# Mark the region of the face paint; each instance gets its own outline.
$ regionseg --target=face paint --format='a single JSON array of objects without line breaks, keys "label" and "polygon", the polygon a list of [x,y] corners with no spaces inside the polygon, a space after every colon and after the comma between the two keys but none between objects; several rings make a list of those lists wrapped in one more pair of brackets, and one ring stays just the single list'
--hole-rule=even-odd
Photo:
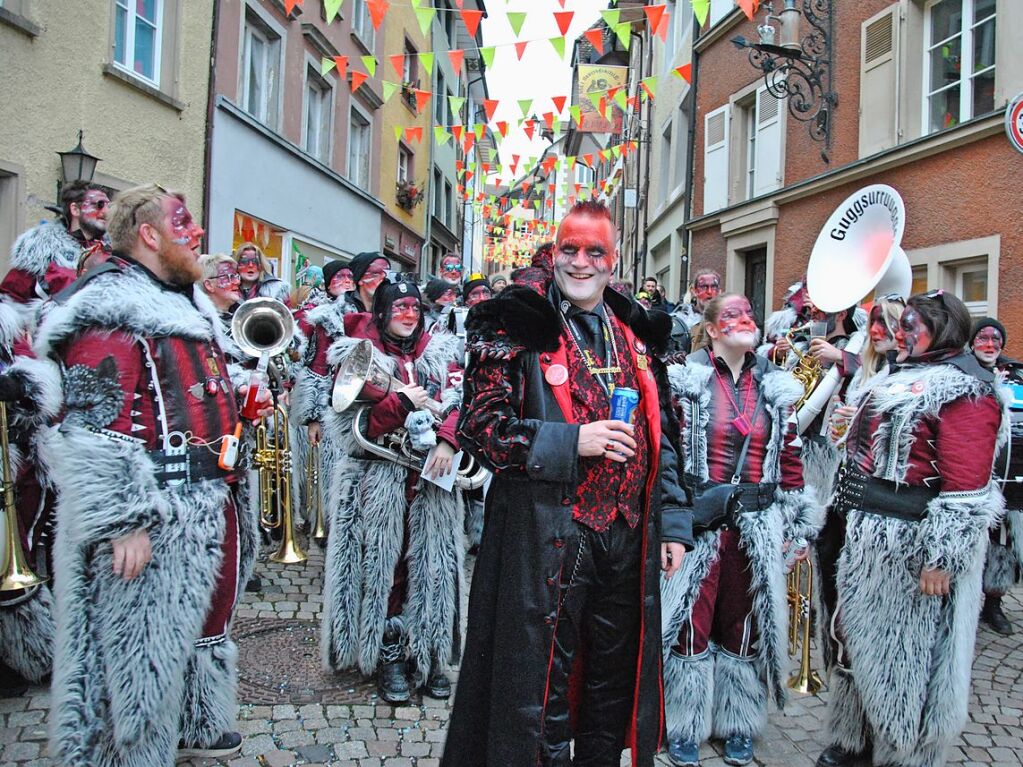
[{"label": "face paint", "polygon": [[158,252],[163,267],[165,279],[170,283],[181,286],[191,285],[202,277],[202,270],[198,262],[198,251],[203,231],[194,221],[191,214],[181,200],[167,196],[161,202],[164,214],[162,224],[157,229],[160,235]]},{"label": "face paint", "polygon": [[469,294],[465,302],[467,307],[471,307],[486,300],[492,299],[492,290],[484,284],[473,289]]},{"label": "face paint", "polygon": [[217,274],[215,282],[218,287],[229,290],[239,288],[241,280],[236,268],[234,264],[220,263],[217,269]]},{"label": "face paint", "polygon": [[175,200],[175,204],[170,216],[170,228],[172,235],[172,243],[180,245],[187,245],[193,249],[198,247],[202,233],[202,229],[196,225],[190,213],[185,205],[179,201]]},{"label": "face paint", "polygon": [[933,339],[931,332],[917,311],[911,307],[907,307],[900,318],[899,327],[896,336],[899,346],[907,351],[910,357],[917,357],[923,354],[928,350]]},{"label": "face paint", "polygon": [[720,282],[718,278],[712,275],[705,275],[698,278],[694,286],[694,293],[696,300],[697,309],[702,310],[708,302],[719,295],[720,291]]},{"label": "face paint", "polygon": [[1001,333],[995,327],[986,327],[977,333],[973,340],[973,350],[976,357],[983,363],[987,365],[993,365],[1001,354],[1003,347],[1003,341]]},{"label": "face paint", "polygon": [[559,228],[554,260],[555,279],[562,293],[569,301],[583,309],[591,309],[598,303],[605,287],[609,284],[612,272],[617,263],[617,253],[614,246],[614,228],[610,221],[599,217],[577,214],[566,217]]},{"label": "face paint", "polygon": [[453,288],[445,290],[436,300],[435,304],[447,306],[456,300],[456,293]]},{"label": "face paint", "polygon": [[359,286],[371,297],[386,278],[390,263],[383,259],[376,259],[369,267],[360,281]]},{"label": "face paint", "polygon": [[101,190],[88,190],[79,206],[79,225],[85,235],[90,239],[99,239],[106,231],[106,215],[109,204],[109,197]]},{"label": "face paint", "polygon": [[328,286],[328,291],[332,296],[337,297],[343,293],[351,291],[355,289],[355,283],[353,279],[351,270],[346,268],[342,268],[333,276]]},{"label": "face paint", "polygon": [[757,329],[750,304],[743,298],[735,298],[727,303],[723,308],[715,325],[723,336],[735,336],[746,333],[755,334]]},{"label": "face paint", "polygon": [[390,320],[388,324],[388,331],[391,335],[402,338],[406,338],[412,335],[418,327],[421,313],[421,306],[418,299],[412,297],[396,299],[390,309]]},{"label": "face paint", "polygon": [[869,330],[869,337],[875,351],[881,353],[893,350],[896,346],[894,337],[882,317],[881,311],[879,307],[875,307],[871,310]]}]

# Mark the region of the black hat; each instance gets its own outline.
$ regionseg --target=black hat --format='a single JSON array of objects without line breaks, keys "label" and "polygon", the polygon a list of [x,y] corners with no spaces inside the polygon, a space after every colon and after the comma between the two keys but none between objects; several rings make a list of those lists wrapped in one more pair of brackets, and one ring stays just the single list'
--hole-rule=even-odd
[{"label": "black hat", "polygon": [[329,287],[331,281],[341,269],[346,268],[351,269],[351,265],[339,260],[332,260],[323,267],[323,272],[324,286]]},{"label": "black hat", "polygon": [[425,296],[431,303],[435,302],[447,291],[455,287],[452,284],[439,278],[431,278],[425,288]]},{"label": "black hat", "polygon": [[[382,331],[386,327],[390,318],[391,305],[400,298],[412,297],[422,303],[422,295],[417,285],[413,282],[398,282],[394,283],[384,283],[379,286],[374,294],[372,312],[374,320]],[[420,318],[420,330],[423,325],[422,312]]]},{"label": "black hat", "polygon": [[464,283],[462,289],[462,300],[466,301],[473,290],[477,287],[484,285],[489,288],[491,288],[489,281],[484,277],[477,277],[479,278],[469,280]]},{"label": "black hat", "polygon": [[365,274],[369,267],[374,261],[382,259],[388,260],[382,253],[374,251],[372,252],[364,252],[360,253],[353,258],[349,264],[349,267],[352,271],[354,281],[358,284]]},{"label": "black hat", "polygon": [[1007,344],[1007,335],[1003,324],[996,319],[989,317],[983,317],[976,321],[971,332],[970,339],[970,346],[973,347],[973,341],[979,332],[983,329],[988,327],[992,327],[998,330],[1001,335],[1003,346]]}]

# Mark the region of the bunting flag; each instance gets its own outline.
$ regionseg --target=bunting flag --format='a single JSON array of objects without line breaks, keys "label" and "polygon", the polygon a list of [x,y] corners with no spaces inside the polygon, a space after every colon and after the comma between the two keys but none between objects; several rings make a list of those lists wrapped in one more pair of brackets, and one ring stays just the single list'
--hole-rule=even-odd
[{"label": "bunting flag", "polygon": [[672,70],[672,73],[686,82],[691,84],[691,77],[692,67],[691,63],[687,63]]},{"label": "bunting flag", "polygon": [[736,0],[736,2],[750,21],[753,21],[759,5],[759,0]]},{"label": "bunting flag", "polygon": [[604,54],[603,30],[598,28],[599,29],[591,29],[584,32],[584,35],[599,54]]},{"label": "bunting flag", "polygon": [[649,98],[653,100],[656,96],[656,93],[658,78],[657,76],[652,76],[641,80],[641,86]]},{"label": "bunting flag", "polygon": [[567,96],[556,96],[551,99],[554,106],[556,114],[560,114],[564,111],[567,100]]},{"label": "bunting flag", "polygon": [[523,24],[526,18],[526,12],[507,12],[506,15],[508,21],[516,37],[520,35]]},{"label": "bunting flag", "polygon": [[477,139],[481,141],[486,130],[486,124],[476,124],[474,127],[474,133]]},{"label": "bunting flag", "polygon": [[322,57],[321,60],[320,72],[321,76],[326,76],[329,72],[335,68],[335,63],[332,58],[328,57]]},{"label": "bunting flag", "polygon": [[395,54],[388,57],[393,69],[400,81],[404,77],[405,69],[405,54]]},{"label": "bunting flag", "polygon": [[615,33],[625,50],[628,51],[631,43],[631,23],[627,22],[621,22],[613,27]]},{"label": "bunting flag", "polygon": [[666,5],[652,5],[650,6],[645,6],[644,9],[649,25],[649,29],[653,31],[657,30],[660,24],[661,19],[666,10]]},{"label": "bunting flag", "polygon": [[434,60],[435,58],[433,52],[426,52],[418,54],[419,60],[428,74],[432,75]]},{"label": "bunting flag", "polygon": [[476,37],[480,22],[483,16],[483,11],[479,10],[461,9],[460,14],[465,24],[470,37]]},{"label": "bunting flag", "polygon": [[360,58],[363,64],[370,76],[374,77],[376,76],[377,62],[376,58],[371,55],[365,55]]},{"label": "bunting flag", "polygon": [[553,112],[548,112],[541,115],[548,129],[549,130],[553,131],[554,127],[554,120],[555,116]]},{"label": "bunting flag", "polygon": [[416,16],[418,21],[421,32],[424,36],[428,36],[434,18],[436,14],[436,9],[432,7],[423,8],[419,7],[414,10]]},{"label": "bunting flag", "polygon": [[523,117],[527,117],[531,110],[533,102],[533,99],[522,99],[518,100],[518,104],[521,110]]},{"label": "bunting flag", "polygon": [[416,105],[416,111],[420,113],[424,111],[432,95],[431,91],[427,91],[416,89],[414,93]]},{"label": "bunting flag", "polygon": [[453,115],[459,115],[466,100],[466,97],[449,96],[448,101],[450,109]]},{"label": "bunting flag", "polygon": [[499,101],[495,99],[484,99],[482,102],[483,107],[488,121],[492,121],[497,108],[499,104]]},{"label": "bunting flag", "polygon": [[324,8],[327,24],[331,24],[337,16],[343,3],[343,0],[324,0]]},{"label": "bunting flag", "polygon": [[564,59],[565,53],[566,39],[563,37],[555,37],[548,40],[560,59]]},{"label": "bunting flag", "polygon": [[442,146],[448,143],[451,138],[451,134],[441,126],[435,126],[434,131],[435,143]]},{"label": "bunting flag", "polygon": [[508,123],[505,121],[500,121],[496,123],[497,129],[502,138],[507,137],[508,129]]},{"label": "bunting flag", "polygon": [[523,125],[523,129],[525,133],[529,140],[531,140],[534,138],[535,128],[535,124],[533,120],[526,120]]},{"label": "bunting flag", "polygon": [[705,26],[709,12],[711,0],[691,0],[691,4],[693,12],[697,20],[701,27]]},{"label": "bunting flag", "polygon": [[667,36],[670,24],[670,18],[671,14],[666,12],[661,17],[660,22],[653,32],[661,39],[662,43],[667,43]]},{"label": "bunting flag", "polygon": [[374,29],[378,31],[390,6],[389,0],[366,0],[366,4],[369,11]]},{"label": "bunting flag", "polygon": [[286,15],[290,16],[295,7],[303,4],[304,0],[284,0],[284,3]]},{"label": "bunting flag", "polygon": [[495,47],[491,46],[479,47],[479,51],[486,67],[492,69],[495,55]]},{"label": "bunting flag", "polygon": [[529,41],[523,41],[515,43],[515,49],[518,60],[522,60],[524,54]]},{"label": "bunting flag", "polygon": [[456,74],[460,74],[463,66],[464,56],[465,51],[462,49],[456,49],[448,51],[448,56],[451,63],[452,67]]},{"label": "bunting flag", "polygon": [[382,96],[385,103],[389,101],[396,91],[399,86],[395,83],[388,81],[382,81]]},{"label": "bunting flag", "polygon": [[575,13],[574,11],[553,12],[553,13],[557,25],[562,37],[568,36],[568,31],[574,17]]},{"label": "bunting flag", "polygon": [[351,75],[351,90],[353,93],[359,89],[368,78],[368,74],[352,70]]},{"label": "bunting flag", "polygon": [[348,63],[348,56],[335,56],[332,60],[336,68],[339,77],[343,80],[346,78]]},{"label": "bunting flag", "polygon": [[569,110],[571,117],[576,123],[579,128],[582,128],[582,124],[583,120],[582,115],[581,106],[577,105],[572,105]]},{"label": "bunting flag", "polygon": [[423,135],[423,126],[418,126],[416,127],[410,127],[405,129],[404,131],[406,142],[410,143],[414,141],[421,144]]},{"label": "bunting flag", "polygon": [[404,132],[404,128],[400,125],[394,126],[394,131],[396,140],[400,140]]},{"label": "bunting flag", "polygon": [[618,25],[620,18],[620,9],[610,9],[599,12],[606,26],[613,29],[614,27]]}]

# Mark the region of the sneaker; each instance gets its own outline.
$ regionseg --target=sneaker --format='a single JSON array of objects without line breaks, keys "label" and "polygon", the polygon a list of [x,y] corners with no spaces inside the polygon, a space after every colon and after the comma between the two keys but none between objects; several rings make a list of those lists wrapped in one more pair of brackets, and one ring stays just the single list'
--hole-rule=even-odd
[{"label": "sneaker", "polygon": [[753,758],[753,747],[752,738],[746,736],[736,735],[732,735],[725,741],[724,750],[724,760],[727,764],[739,767],[750,763]]},{"label": "sneaker", "polygon": [[699,744],[695,741],[670,740],[668,744],[668,757],[670,762],[677,767],[699,767]]},{"label": "sneaker", "polygon": [[208,746],[188,745],[179,742],[177,758],[182,759],[195,757],[206,758],[217,758],[229,756],[241,750],[242,738],[238,732],[224,732],[216,742]]}]

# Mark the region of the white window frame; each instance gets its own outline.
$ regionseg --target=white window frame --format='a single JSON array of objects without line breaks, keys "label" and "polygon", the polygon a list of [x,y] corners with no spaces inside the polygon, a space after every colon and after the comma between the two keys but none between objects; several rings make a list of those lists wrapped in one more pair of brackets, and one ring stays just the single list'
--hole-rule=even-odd
[{"label": "white window frame", "polygon": [[[945,243],[929,247],[906,251],[911,267],[926,267],[927,290],[944,289],[961,296],[962,274],[979,269],[982,262],[987,273],[987,300],[983,306],[984,314],[997,317],[999,309],[999,279],[1001,236],[997,234],[980,238]],[[967,306],[973,316],[980,316],[975,313],[981,309],[981,302],[970,302]]]},{"label": "white window frame", "polygon": [[[260,7],[252,2],[247,2],[241,15],[240,50],[239,106],[248,114],[258,121],[275,131],[279,128],[282,110],[283,77],[286,42],[286,34],[284,29],[266,16]],[[260,36],[267,45],[267,63],[272,62],[275,74],[272,80],[273,99],[264,96],[262,114],[255,114],[248,109],[249,75],[249,39],[250,33]]]},{"label": "white window frame", "polygon": [[[141,73],[136,71],[131,63],[119,61],[115,53],[112,57],[113,64],[119,69],[137,78],[158,88],[160,84],[163,49],[164,19],[164,0],[156,0],[155,14],[156,22],[154,27],[153,78],[148,77]],[[115,0],[115,20],[118,5],[126,11],[124,53],[134,61],[135,45],[135,30],[138,17],[136,4],[131,0]],[[143,18],[145,24],[151,23]],[[116,53],[116,38],[114,49]]]},{"label": "white window frame", "polygon": [[[335,90],[332,80],[328,77],[319,76],[313,61],[307,57],[305,88],[303,95],[303,107],[302,130],[303,147],[307,153],[328,166],[331,161],[333,141]],[[309,122],[311,115],[310,89],[318,90],[322,99],[320,109],[326,108],[326,114],[318,114],[320,126],[317,137],[318,146],[314,149],[309,146]]]},{"label": "white window frame", "polygon": [[454,194],[454,188],[450,181],[445,178],[444,185],[444,223],[450,228],[452,228],[453,220]]},{"label": "white window frame", "polygon": [[[960,297],[965,296],[963,286],[965,274],[982,273],[987,277],[988,270],[987,255],[972,262],[959,263],[954,266],[955,294]],[[988,284],[984,301],[966,301],[964,297],[962,300],[972,316],[977,317],[987,316],[990,299],[990,285]]]},{"label": "white window frame", "polygon": [[375,42],[375,31],[372,25],[372,20],[365,0],[352,0],[351,33],[370,53],[374,52]]},{"label": "white window frame", "polygon": [[412,183],[414,170],[413,165],[413,154],[411,150],[399,142],[398,144],[396,170],[396,183]]},{"label": "white window frame", "polygon": [[[347,151],[347,179],[364,191],[369,191],[372,165],[372,148],[373,126],[372,117],[353,101],[350,105],[349,116],[349,125]],[[353,128],[355,121],[351,119],[353,113],[366,122],[364,129],[366,133],[366,140],[364,148],[365,158],[366,177],[361,184],[359,179],[353,176],[352,147]]]},{"label": "white window frame", "polygon": [[[921,129],[922,135],[929,135],[946,129],[942,127],[932,129],[930,123],[930,104],[931,98],[958,86],[960,88],[958,125],[973,118],[973,88],[975,77],[995,70],[997,76],[997,57],[994,64],[977,72],[973,72],[973,33],[978,23],[974,17],[975,0],[963,0],[962,5],[963,10],[959,32],[935,44],[931,44],[933,18],[933,8],[944,0],[928,0],[924,8],[922,97]],[[957,37],[960,41],[960,78],[931,92],[931,52]],[[998,11],[996,2],[995,12],[980,21],[987,24],[993,18],[997,26]],[[997,95],[995,101],[997,106]]]}]

